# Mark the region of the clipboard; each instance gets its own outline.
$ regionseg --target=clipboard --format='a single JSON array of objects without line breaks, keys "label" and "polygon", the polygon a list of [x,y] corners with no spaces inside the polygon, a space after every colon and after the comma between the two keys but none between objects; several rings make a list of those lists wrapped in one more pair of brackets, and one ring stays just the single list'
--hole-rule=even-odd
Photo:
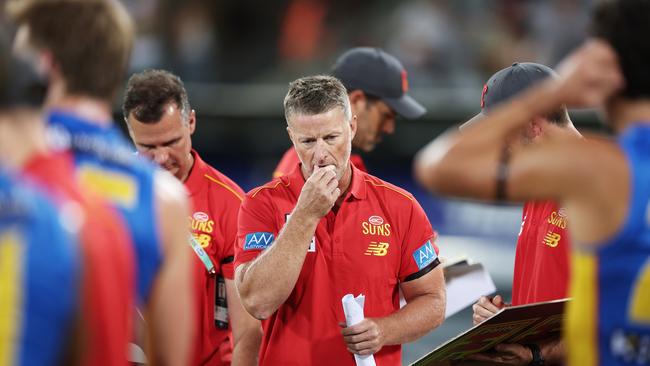
[{"label": "clipboard", "polygon": [[517,306],[513,306],[504,308],[492,317],[449,340],[415,362],[410,366],[449,365],[461,361],[472,354],[486,351],[501,343],[518,343],[522,344],[539,342],[539,341],[561,333],[564,317],[565,307],[570,298]]}]

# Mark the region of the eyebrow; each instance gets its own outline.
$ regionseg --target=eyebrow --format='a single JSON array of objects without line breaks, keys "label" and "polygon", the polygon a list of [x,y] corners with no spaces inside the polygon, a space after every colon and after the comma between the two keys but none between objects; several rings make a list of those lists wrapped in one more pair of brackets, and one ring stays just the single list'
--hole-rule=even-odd
[{"label": "eyebrow", "polygon": [[177,137],[172,139],[171,139],[161,143],[162,144],[154,145],[150,144],[146,144],[138,142],[137,145],[147,148],[154,148],[157,146],[169,146],[181,140],[182,137]]}]

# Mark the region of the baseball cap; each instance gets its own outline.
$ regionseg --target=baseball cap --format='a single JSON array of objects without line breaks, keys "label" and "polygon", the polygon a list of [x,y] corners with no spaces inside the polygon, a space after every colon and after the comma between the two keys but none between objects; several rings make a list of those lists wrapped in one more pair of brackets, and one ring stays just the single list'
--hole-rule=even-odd
[{"label": "baseball cap", "polygon": [[365,93],[379,98],[399,115],[407,119],[417,119],[426,113],[426,109],[408,94],[408,83],[406,71],[399,60],[380,49],[367,47],[358,47],[347,51],[338,58],[333,67],[332,74],[342,82],[348,91],[359,89]]},{"label": "baseball cap", "polygon": [[546,78],[558,76],[551,68],[541,64],[528,62],[515,62],[512,65],[497,72],[490,77],[484,86],[481,97],[481,112],[460,126],[461,129],[466,127],[482,118],[490,109],[520,93]]}]

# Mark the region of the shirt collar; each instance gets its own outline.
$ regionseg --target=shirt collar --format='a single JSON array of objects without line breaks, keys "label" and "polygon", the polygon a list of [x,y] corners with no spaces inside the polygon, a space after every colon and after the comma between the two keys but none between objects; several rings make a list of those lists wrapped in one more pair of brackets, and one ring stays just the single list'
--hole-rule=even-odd
[{"label": "shirt collar", "polygon": [[201,183],[204,172],[204,168],[205,164],[196,151],[192,148],[191,152],[194,162],[192,167],[184,184],[192,196],[193,195],[200,192],[203,187]]}]

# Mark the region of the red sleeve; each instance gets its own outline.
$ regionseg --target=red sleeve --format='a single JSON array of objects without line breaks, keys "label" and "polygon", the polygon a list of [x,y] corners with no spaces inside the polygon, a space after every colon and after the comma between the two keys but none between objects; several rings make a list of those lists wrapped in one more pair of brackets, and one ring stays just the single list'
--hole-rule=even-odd
[{"label": "red sleeve", "polygon": [[[226,209],[221,214],[220,221],[222,225],[221,229],[224,237],[224,243],[220,246],[221,250],[218,260],[223,277],[229,279],[234,279],[234,266],[233,266],[235,251],[235,247],[237,239],[237,228],[238,214],[241,201],[234,196],[227,201]],[[237,192],[243,197],[244,193],[240,191]]]},{"label": "red sleeve", "polygon": [[246,195],[239,211],[237,242],[235,246],[235,261],[234,268],[255,258],[265,249],[269,247],[275,240],[278,234],[278,227],[276,221],[276,214],[272,204],[270,196],[258,191],[259,194]]},{"label": "red sleeve", "polygon": [[400,281],[404,282],[416,279],[422,276],[438,266],[440,262],[438,258],[439,249],[435,243],[435,240],[437,235],[433,230],[425,213],[417,201],[413,198],[410,215],[407,217],[408,222],[404,224],[409,228],[402,242],[402,259],[399,276]]},{"label": "red sleeve", "polygon": [[278,164],[273,174],[273,178],[278,178],[276,177],[284,176],[289,174],[298,166],[300,162],[297,154],[293,146],[287,150]]}]

